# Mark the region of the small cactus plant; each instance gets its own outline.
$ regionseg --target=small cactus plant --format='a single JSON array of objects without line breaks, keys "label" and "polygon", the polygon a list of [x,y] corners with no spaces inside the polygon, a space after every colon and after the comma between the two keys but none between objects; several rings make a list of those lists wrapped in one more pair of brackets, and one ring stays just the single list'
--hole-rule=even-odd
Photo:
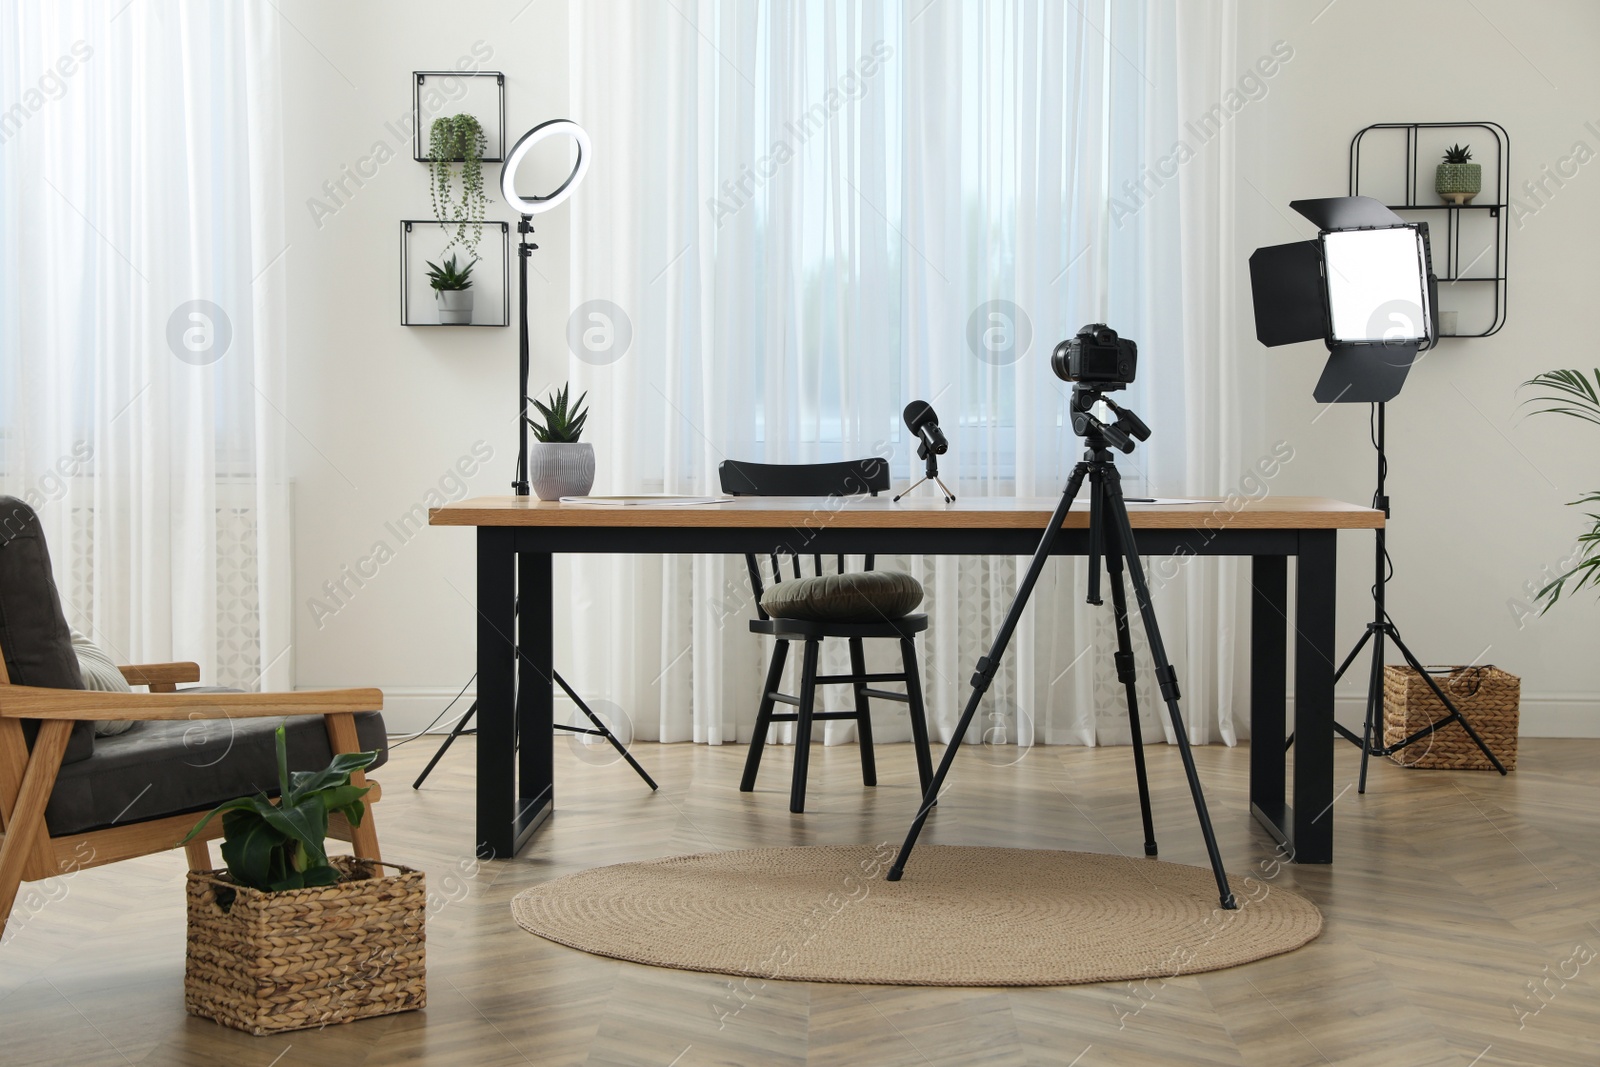
[{"label": "small cactus plant", "polygon": [[1436,190],[1444,201],[1459,205],[1467,204],[1481,189],[1481,165],[1471,162],[1471,147],[1454,143],[1443,154],[1444,162],[1439,164],[1436,171]]},{"label": "small cactus plant", "polygon": [[542,424],[531,417],[527,420],[532,431],[540,442],[551,443],[570,443],[579,441],[588,413],[583,406],[586,392],[569,405],[569,383],[557,391],[553,391],[548,399],[548,404],[536,399],[528,398],[545,419]]}]

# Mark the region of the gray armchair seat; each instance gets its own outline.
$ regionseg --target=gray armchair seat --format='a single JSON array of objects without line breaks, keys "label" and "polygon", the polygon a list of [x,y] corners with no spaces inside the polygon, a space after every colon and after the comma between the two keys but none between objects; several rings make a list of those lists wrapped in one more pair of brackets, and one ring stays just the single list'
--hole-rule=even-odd
[{"label": "gray armchair seat", "polygon": [[[45,814],[51,836],[83,832],[165,816],[194,812],[197,823],[201,814],[230,799],[260,791],[276,797],[278,785],[274,732],[281,721],[273,718],[221,719],[182,721],[148,721],[119,736],[95,738],[92,757],[61,768]],[[321,717],[295,717],[284,721],[291,769],[315,769],[328,765],[333,755]],[[379,712],[354,715],[361,751],[379,750],[380,756],[371,769],[381,766],[387,756],[384,720]],[[178,692],[237,692],[233,690],[185,689]]]}]

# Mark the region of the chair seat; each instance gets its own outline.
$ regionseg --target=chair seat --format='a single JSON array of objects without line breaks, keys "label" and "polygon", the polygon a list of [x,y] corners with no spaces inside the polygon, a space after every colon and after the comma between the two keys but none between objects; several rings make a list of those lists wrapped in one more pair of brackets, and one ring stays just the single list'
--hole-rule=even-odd
[{"label": "chair seat", "polygon": [[860,572],[827,574],[774,583],[761,594],[761,608],[767,615],[778,618],[820,621],[869,623],[906,616],[922,602],[924,593],[921,584],[911,576],[902,572],[869,570]]},{"label": "chair seat", "polygon": [[[54,837],[188,812],[200,814],[229,799],[258,792],[276,795],[278,782],[274,733],[280,722],[285,725],[290,770],[318,770],[333,759],[323,717],[271,718],[143,721],[126,733],[97,739],[92,757],[62,767],[45,813],[48,829]],[[375,768],[386,760],[387,738],[381,712],[354,715],[361,750],[380,752]],[[233,690],[193,689],[185,692],[229,692]]]},{"label": "chair seat", "polygon": [[883,619],[873,622],[844,622],[783,618],[750,621],[750,630],[754,633],[773,636],[780,640],[801,640],[817,638],[892,638],[908,637],[926,631],[929,625],[927,615],[918,613],[891,619]]}]

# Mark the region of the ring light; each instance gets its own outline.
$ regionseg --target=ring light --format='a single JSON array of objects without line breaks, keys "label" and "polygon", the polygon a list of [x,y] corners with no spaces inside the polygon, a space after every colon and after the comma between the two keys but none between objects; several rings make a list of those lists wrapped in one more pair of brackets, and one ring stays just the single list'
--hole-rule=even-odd
[{"label": "ring light", "polygon": [[[589,166],[590,140],[583,128],[570,119],[555,119],[541,123],[529,130],[515,143],[503,166],[501,177],[501,191],[507,203],[523,215],[533,215],[549,210],[564,201],[583,178]],[[535,145],[550,137],[563,134],[571,137],[577,144],[577,159],[571,173],[560,186],[546,196],[523,197],[515,191],[514,182],[517,170]]]}]

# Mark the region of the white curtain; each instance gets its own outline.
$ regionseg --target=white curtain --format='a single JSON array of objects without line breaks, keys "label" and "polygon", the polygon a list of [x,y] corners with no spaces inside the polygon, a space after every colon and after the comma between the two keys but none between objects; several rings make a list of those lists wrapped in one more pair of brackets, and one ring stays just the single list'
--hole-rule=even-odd
[{"label": "white curtain", "polygon": [[[870,2],[586,3],[572,8],[573,115],[594,137],[593,171],[572,202],[572,303],[567,374],[591,396],[600,492],[714,492],[722,459],[804,462],[888,455],[898,480],[921,472],[899,418],[907,399],[931,400],[953,444],[943,472],[958,496],[1056,496],[1081,449],[1063,417],[1068,389],[1047,367],[1050,348],[1088,322],[1108,322],[1141,345],[1140,379],[1125,398],[1156,430],[1151,443],[1122,463],[1127,488],[1206,496],[1233,490],[1255,452],[1230,334],[1243,262],[1231,240],[1233,130],[1227,112],[1204,143],[1183,126],[1221,101],[1236,68],[1237,15],[1232,1],[1106,0],[1091,4]],[[620,705],[640,737],[720,743],[748,737],[769,648],[744,626],[753,612],[741,559],[680,557],[576,558],[564,576],[574,622],[557,654],[581,686]],[[1084,605],[1085,564],[1065,559],[1050,563],[970,740],[1006,744],[1127,742],[1128,725],[1111,658],[1115,646],[1109,610]],[[1239,567],[1207,560],[1168,564],[1153,580],[1167,647],[1179,669],[1193,739],[1233,743],[1241,707]],[[879,558],[922,579],[932,625],[921,646],[926,693],[937,737],[951,736],[975,661],[988,645],[1027,561],[1011,558]],[[1143,663],[1141,690],[1146,738],[1160,737],[1165,716]],[[1184,138],[1192,149],[1171,176],[1150,175]],[[904,716],[883,716],[879,737],[908,737]],[[852,724],[829,723],[829,742],[851,739]]]},{"label": "white curtain", "polygon": [[41,4],[5,1],[0,12],[0,168],[0,491],[27,499],[41,513],[70,623],[96,638],[120,662],[196,660],[207,684],[289,689],[292,679],[287,601],[289,548],[282,461],[284,251],[277,17],[271,5],[176,2]]}]

